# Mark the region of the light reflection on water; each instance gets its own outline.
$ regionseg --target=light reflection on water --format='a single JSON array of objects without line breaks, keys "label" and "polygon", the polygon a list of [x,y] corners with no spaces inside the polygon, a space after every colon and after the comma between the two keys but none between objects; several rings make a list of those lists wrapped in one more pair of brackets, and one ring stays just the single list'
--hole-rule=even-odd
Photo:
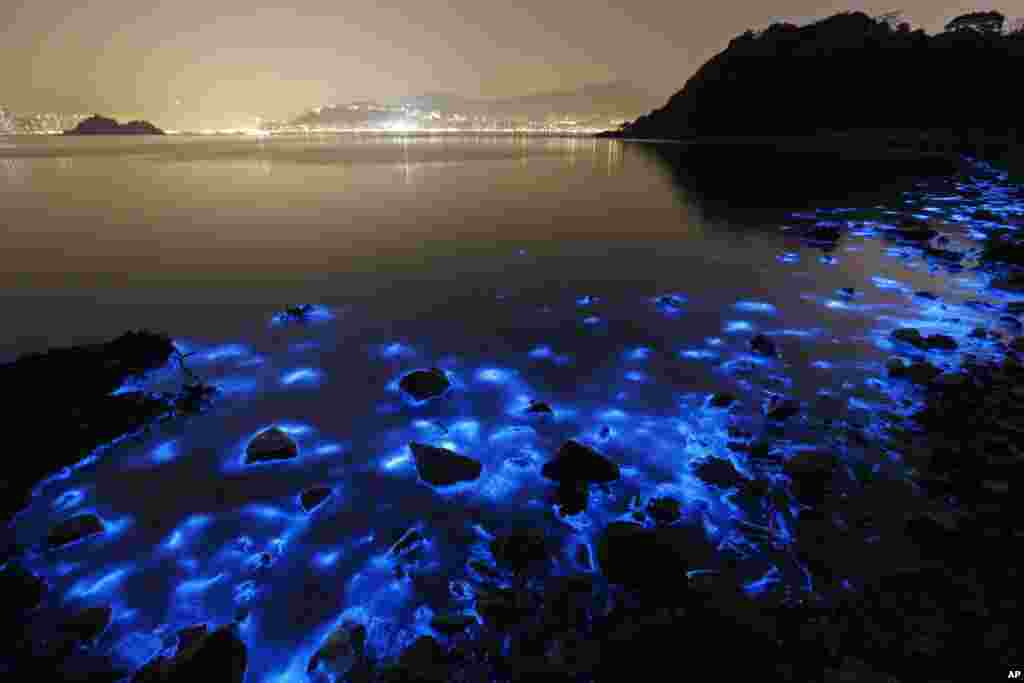
[{"label": "light reflection on water", "polygon": [[[37,552],[29,562],[69,604],[115,604],[119,616],[108,639],[118,658],[138,664],[159,647],[146,637],[198,622],[224,623],[245,607],[252,680],[291,679],[343,614],[368,623],[372,648],[389,653],[429,628],[429,613],[466,602],[454,592],[443,605],[422,596],[409,574],[442,575],[458,587],[475,580],[465,561],[489,556],[486,539],[518,522],[542,527],[559,545],[551,570],[577,572],[576,546],[593,547],[601,527],[630,513],[632,497],[672,496],[684,502],[684,515],[700,522],[723,557],[736,557],[749,593],[813,586],[789,547],[796,506],[774,509],[701,482],[693,466],[711,457],[728,457],[741,473],[786,485],[778,468],[729,449],[733,430],[773,434],[773,452],[783,458],[821,444],[824,397],[844,423],[875,430],[872,415],[882,410],[905,413],[913,391],[884,377],[884,361],[895,352],[955,369],[964,351],[992,355],[991,343],[966,336],[993,315],[964,302],[979,297],[976,275],[929,269],[915,252],[895,251],[870,228],[843,237],[844,256],[833,266],[767,214],[758,230],[706,215],[643,149],[605,141],[437,139],[355,141],[320,138],[296,141],[169,141],[139,149],[129,143],[57,141],[1,161],[20,172],[13,183],[0,179],[0,207],[11,248],[0,252],[6,300],[24,312],[24,336],[6,341],[8,354],[75,339],[113,336],[126,327],[153,326],[173,332],[195,372],[223,388],[210,413],[119,443],[89,465],[47,482],[17,526],[20,539],[36,544],[55,519],[92,509],[107,521],[108,534],[53,552]],[[593,490],[585,514],[560,517],[540,467],[570,437],[585,442],[623,466],[622,481]],[[418,480],[408,444],[414,441],[450,448],[484,464],[479,480],[435,489]],[[301,455],[294,461],[245,466],[241,457],[250,438],[274,424],[295,438]],[[397,387],[402,373],[432,366],[444,370],[453,388],[439,399],[412,402]],[[957,338],[960,351],[922,353],[894,346],[888,333],[906,324]],[[783,427],[766,425],[761,406],[780,393],[799,401],[803,411]],[[866,446],[840,448],[845,461],[892,468],[888,455]],[[399,560],[389,549],[411,527],[426,538],[414,558]],[[307,301],[323,305],[304,323],[273,318],[283,306]],[[333,494],[307,515],[297,495],[312,486],[328,486]],[[778,347],[778,358],[751,354],[750,339],[761,331]],[[726,390],[738,398],[733,409],[712,409],[708,397]],[[960,206],[944,192],[936,208],[954,214]],[[771,529],[772,544],[752,539],[749,528]],[[534,399],[552,407],[550,416],[526,412]],[[947,231],[960,241],[969,227],[951,223]],[[1020,207],[997,198],[988,204],[1020,213]],[[167,372],[151,386],[174,386]],[[913,296],[926,288],[939,302]]]}]

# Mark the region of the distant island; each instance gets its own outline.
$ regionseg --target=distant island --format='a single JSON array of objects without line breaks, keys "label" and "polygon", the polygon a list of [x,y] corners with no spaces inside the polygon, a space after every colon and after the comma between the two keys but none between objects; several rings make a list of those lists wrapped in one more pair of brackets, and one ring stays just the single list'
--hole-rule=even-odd
[{"label": "distant island", "polygon": [[747,31],[730,42],[727,48],[704,64],[664,106],[601,136],[637,139],[665,139],[701,142],[805,137],[875,140],[881,146],[971,152],[984,145],[1019,149],[1024,141],[1024,128],[1017,110],[1008,104],[1007,76],[1024,62],[1024,28],[1004,29],[1005,17],[997,12],[973,12],[950,21],[943,32],[931,36],[891,16],[873,18],[861,12],[846,12],[803,26],[777,22],[761,32]]},{"label": "distant island", "polygon": [[64,131],[64,135],[165,135],[165,132],[147,121],[136,120],[122,124],[115,120],[98,115],[93,115],[79,123],[74,129]]}]

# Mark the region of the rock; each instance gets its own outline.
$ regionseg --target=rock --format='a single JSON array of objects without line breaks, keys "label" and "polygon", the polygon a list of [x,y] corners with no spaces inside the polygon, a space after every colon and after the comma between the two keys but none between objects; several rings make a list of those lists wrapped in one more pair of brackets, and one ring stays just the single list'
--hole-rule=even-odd
[{"label": "rock", "polygon": [[187,648],[180,648],[173,657],[159,656],[149,662],[133,676],[132,683],[195,683],[199,681],[216,681],[226,683],[243,683],[247,666],[247,648],[239,637],[235,625],[231,624],[195,641]]},{"label": "rock", "polygon": [[177,633],[177,644],[176,651],[181,652],[193,647],[209,634],[208,626],[204,623],[182,628]]},{"label": "rock", "polygon": [[94,514],[88,513],[69,518],[52,528],[47,538],[47,544],[51,549],[65,545],[96,534],[104,532],[105,528],[101,519]]},{"label": "rock", "polygon": [[959,347],[954,338],[945,335],[937,334],[926,337],[922,336],[919,330],[912,328],[899,328],[891,333],[891,336],[894,340],[909,344],[921,350],[930,350],[934,349],[947,350],[953,350]]},{"label": "rock", "polygon": [[928,384],[942,374],[942,370],[928,362],[921,360],[915,361],[907,366],[901,359],[893,358],[886,363],[890,377],[907,379],[913,383],[923,385]]},{"label": "rock", "polygon": [[462,632],[470,626],[477,623],[476,618],[471,615],[454,612],[440,612],[433,616],[431,622],[431,628],[446,635],[452,635]]},{"label": "rock", "polygon": [[585,481],[564,480],[558,483],[555,493],[555,500],[562,515],[567,516],[579,514],[586,509],[589,498],[589,484]]},{"label": "rock", "polygon": [[706,538],[702,529],[695,526],[674,526],[649,529],[629,522],[613,522],[602,532],[597,547],[598,564],[608,581],[665,600],[671,600],[685,594],[687,587],[687,572],[692,566],[701,567],[714,560],[716,551]]},{"label": "rock", "polygon": [[711,396],[709,403],[710,406],[716,408],[724,408],[729,406],[737,400],[735,396],[727,392],[720,392]]},{"label": "rock", "polygon": [[449,450],[414,442],[409,445],[414,457],[417,471],[422,480],[434,486],[446,486],[465,481],[472,481],[480,477],[482,470],[481,463],[469,457],[461,455]]},{"label": "rock", "polygon": [[978,209],[973,212],[972,217],[976,220],[996,222],[1000,220],[999,216],[988,210],[984,209]]},{"label": "rock", "polygon": [[1024,292],[1024,272],[1016,272],[1001,278],[994,279],[990,286],[997,289],[1014,292]]},{"label": "rock", "polygon": [[680,519],[682,511],[681,504],[678,500],[668,497],[660,497],[649,500],[646,509],[649,516],[660,524],[671,524]]},{"label": "rock", "polygon": [[697,477],[706,483],[725,489],[736,487],[746,481],[745,477],[738,472],[729,460],[717,456],[699,461],[694,467],[694,471]]},{"label": "rock", "polygon": [[444,372],[436,367],[429,370],[417,370],[402,376],[399,385],[402,390],[416,400],[422,401],[443,395],[450,387],[450,383]]},{"label": "rock", "polygon": [[795,401],[789,398],[778,396],[773,396],[769,402],[766,411],[766,417],[772,420],[779,421],[783,421],[799,413],[800,409],[800,405]]},{"label": "rock", "polygon": [[339,626],[335,628],[309,660],[306,673],[311,673],[321,667],[338,676],[345,676],[355,665],[360,658],[364,655],[367,632],[366,627],[359,623],[351,621],[343,621]]},{"label": "rock", "polygon": [[249,443],[246,450],[246,464],[283,460],[295,458],[298,454],[297,444],[284,432],[276,427],[272,427],[256,435]]},{"label": "rock", "polygon": [[57,626],[57,633],[69,644],[85,644],[92,643],[107,627],[110,623],[112,615],[112,609],[108,606],[87,608],[77,613]]},{"label": "rock", "polygon": [[332,489],[325,487],[313,487],[302,492],[300,499],[300,503],[304,511],[308,513],[313,511],[317,507],[332,494]]},{"label": "rock", "polygon": [[855,288],[851,287],[844,287],[840,288],[839,292],[844,298],[851,299],[855,297],[856,293]]},{"label": "rock", "polygon": [[533,567],[537,567],[547,563],[549,558],[548,546],[544,533],[536,529],[523,529],[500,535],[491,542],[490,547],[498,565],[506,567],[517,573],[522,573]]},{"label": "rock", "polygon": [[540,401],[532,400],[525,412],[535,414],[553,414],[552,408],[546,403]]},{"label": "rock", "polygon": [[806,231],[804,235],[806,239],[817,242],[835,242],[841,238],[841,229],[836,225],[823,223],[812,226]]},{"label": "rock", "polygon": [[755,353],[765,356],[773,357],[777,355],[777,350],[775,344],[770,338],[763,334],[757,334],[750,340],[750,348]]},{"label": "rock", "polygon": [[46,592],[46,582],[17,563],[12,562],[5,565],[0,571],[0,592],[4,597],[7,609],[17,614],[34,609],[40,604]]},{"label": "rock", "polygon": [[916,297],[934,301],[940,298],[935,294],[924,290],[915,292]]},{"label": "rock", "polygon": [[554,458],[543,466],[542,475],[546,478],[561,482],[573,482],[604,483],[618,480],[620,476],[619,466],[594,450],[574,440],[569,440],[563,444]]},{"label": "rock", "polygon": [[1024,314],[1024,301],[1017,301],[1013,302],[1010,302],[1005,305],[1005,312],[1009,314],[1016,315]]}]

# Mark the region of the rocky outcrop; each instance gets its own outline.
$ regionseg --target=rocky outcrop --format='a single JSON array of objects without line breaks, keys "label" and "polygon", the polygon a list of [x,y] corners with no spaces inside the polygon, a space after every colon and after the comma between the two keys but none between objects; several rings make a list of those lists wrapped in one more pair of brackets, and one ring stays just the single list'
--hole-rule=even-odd
[{"label": "rocky outcrop", "polygon": [[148,121],[136,120],[122,124],[114,119],[98,115],[94,115],[81,121],[74,129],[64,132],[65,135],[163,135],[166,133]]},{"label": "rocky outcrop", "polygon": [[415,400],[422,401],[443,395],[450,387],[450,383],[444,372],[436,367],[428,370],[417,370],[404,375],[399,382],[400,388]]},{"label": "rocky outcrop", "polygon": [[471,458],[446,449],[415,442],[410,444],[419,476],[424,481],[435,486],[446,486],[465,481],[472,481],[480,477],[482,470],[481,463]]},{"label": "rocky outcrop", "polygon": [[[673,139],[742,136],[816,135],[826,131],[875,130],[884,144],[887,131],[946,130],[954,142],[967,144],[974,133],[1012,133],[1019,140],[1020,122],[997,94],[1002,92],[1003,73],[1024,56],[1024,36],[974,30],[953,30],[930,36],[923,31],[896,27],[858,12],[839,14],[801,27],[779,22],[760,32],[748,31],[732,40],[726,49],[702,66],[664,106],[624,126],[620,134],[625,137]],[[981,100],[953,95],[963,74],[969,74],[971,90],[995,95]],[[751,105],[765,104],[756,117],[750,115]],[[914,86],[908,87],[907,74],[913,74]]]},{"label": "rocky outcrop", "polygon": [[245,463],[249,464],[291,459],[298,456],[298,445],[284,432],[276,427],[272,427],[255,436],[247,446]]},{"label": "rocky outcrop", "polygon": [[132,679],[132,683],[194,683],[201,680],[229,683],[243,683],[247,666],[247,649],[237,632],[237,627],[231,624],[204,636],[196,638],[185,647],[179,646],[173,657],[159,656],[152,660],[136,673]]}]

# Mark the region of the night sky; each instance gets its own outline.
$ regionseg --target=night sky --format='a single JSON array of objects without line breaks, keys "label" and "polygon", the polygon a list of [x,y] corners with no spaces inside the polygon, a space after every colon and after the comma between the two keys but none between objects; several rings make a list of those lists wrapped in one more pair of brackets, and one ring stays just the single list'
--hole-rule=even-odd
[{"label": "night sky", "polygon": [[[438,91],[485,97],[512,96],[616,79],[628,80],[666,98],[736,34],[780,20],[802,22],[846,10],[863,10],[872,16],[900,8],[912,24],[933,32],[958,13],[991,8],[967,1],[903,0],[898,3],[795,0],[751,1],[621,0],[617,3],[570,0],[517,0],[513,2],[390,0],[372,2],[344,0],[293,0],[294,7],[275,7],[247,0],[6,0],[0,4],[0,103],[18,111],[104,112],[124,117],[144,117],[166,127],[229,127],[255,124],[255,116],[287,117],[316,104],[367,98],[380,100]],[[993,7],[1015,17],[1009,2]]]}]

